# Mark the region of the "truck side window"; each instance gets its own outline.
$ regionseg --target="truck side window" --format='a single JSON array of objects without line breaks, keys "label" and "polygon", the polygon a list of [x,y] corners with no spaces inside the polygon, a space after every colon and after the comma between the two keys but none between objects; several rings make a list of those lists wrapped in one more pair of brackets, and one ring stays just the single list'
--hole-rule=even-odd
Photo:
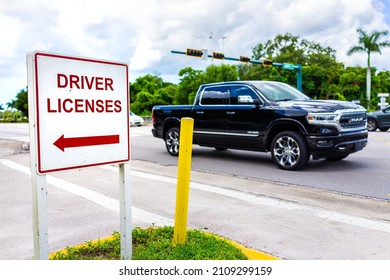
[{"label": "truck side window", "polygon": [[246,86],[232,86],[230,90],[230,104],[244,104],[242,105],[249,104],[253,104],[255,99],[259,99],[259,98],[255,92],[251,89]]},{"label": "truck side window", "polygon": [[200,104],[203,105],[224,105],[229,104],[229,92],[227,87],[225,86],[221,87],[217,86],[218,87],[209,87],[204,89],[200,100]]}]

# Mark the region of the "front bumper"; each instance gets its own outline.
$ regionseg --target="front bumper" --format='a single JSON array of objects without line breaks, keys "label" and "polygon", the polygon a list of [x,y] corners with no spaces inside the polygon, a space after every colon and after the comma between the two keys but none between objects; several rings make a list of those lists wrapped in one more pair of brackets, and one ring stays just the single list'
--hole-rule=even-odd
[{"label": "front bumper", "polygon": [[363,149],[367,145],[368,139],[368,134],[367,130],[364,130],[356,132],[348,132],[340,134],[336,136],[308,136],[306,137],[313,159],[326,158],[342,156],[350,154],[358,151]]}]

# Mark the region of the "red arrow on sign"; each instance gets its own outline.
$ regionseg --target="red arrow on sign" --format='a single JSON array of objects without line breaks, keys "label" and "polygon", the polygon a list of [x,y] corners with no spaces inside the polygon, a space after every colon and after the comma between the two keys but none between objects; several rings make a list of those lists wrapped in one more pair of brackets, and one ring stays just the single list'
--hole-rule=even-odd
[{"label": "red arrow on sign", "polygon": [[63,134],[61,137],[56,140],[53,144],[54,145],[64,152],[65,148],[83,147],[86,146],[107,145],[108,144],[118,144],[119,142],[119,135],[115,135],[95,136],[79,137],[69,138],[65,138]]}]

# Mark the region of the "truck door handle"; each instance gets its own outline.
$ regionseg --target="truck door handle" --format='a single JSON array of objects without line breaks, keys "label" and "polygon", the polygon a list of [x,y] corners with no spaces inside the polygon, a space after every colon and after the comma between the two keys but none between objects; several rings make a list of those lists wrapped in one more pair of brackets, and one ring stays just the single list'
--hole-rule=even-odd
[{"label": "truck door handle", "polygon": [[226,114],[231,115],[235,115],[236,112],[232,111],[227,111]]},{"label": "truck door handle", "polygon": [[204,111],[197,111],[194,113],[202,115],[203,113],[204,115]]}]

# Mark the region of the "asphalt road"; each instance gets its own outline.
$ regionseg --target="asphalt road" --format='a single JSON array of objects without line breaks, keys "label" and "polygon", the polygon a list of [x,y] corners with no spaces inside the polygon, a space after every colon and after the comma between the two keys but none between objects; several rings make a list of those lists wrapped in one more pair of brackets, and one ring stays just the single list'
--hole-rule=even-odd
[{"label": "asphalt road", "polygon": [[[201,171],[202,166],[196,166],[191,175],[191,185],[188,227],[212,232],[231,239],[251,248],[263,251],[284,259],[312,260],[317,259],[363,259],[390,260],[390,201],[364,198],[290,184],[278,184],[267,180],[224,174]],[[116,166],[101,166],[57,172],[47,175],[48,189],[47,201],[48,207],[49,252],[54,251],[86,241],[104,237],[119,229],[118,196],[118,171]],[[158,157],[171,160],[163,148],[161,140],[151,138],[147,128],[133,128],[132,133],[132,159],[131,163],[132,209],[133,226],[152,226],[173,225],[176,186],[177,164],[156,162]],[[9,139],[0,139],[0,204],[2,208],[0,215],[0,259],[30,259],[33,255],[31,195],[31,184],[29,162],[29,153],[21,148],[21,142]],[[150,141],[154,142],[159,153],[154,160],[138,160],[139,154],[146,153],[141,147]],[[194,164],[199,165],[196,158],[211,151],[195,147]],[[271,162],[262,157],[259,164],[280,172]],[[243,169],[248,162],[245,156],[239,156],[242,164],[238,167]],[[251,160],[258,165],[259,159],[255,158]],[[213,164],[220,164],[221,159]],[[230,162],[229,158],[223,160]]]},{"label": "asphalt road", "polygon": [[[359,196],[390,200],[390,146],[390,132],[378,132],[369,132],[369,143],[366,148],[339,162],[332,162],[324,160],[310,161],[305,169],[297,172],[283,171],[277,168],[274,164],[269,153],[261,153],[232,150],[219,152],[211,148],[193,146],[193,159],[192,166],[194,170],[266,180],[274,182],[297,185]],[[177,165],[177,158],[170,156],[166,151],[164,143],[161,139],[153,138],[150,131],[151,126],[133,127],[131,131],[138,136],[131,140],[131,159],[148,161],[166,165]],[[28,124],[0,124],[0,138],[28,140]]]},{"label": "asphalt road", "polygon": [[[390,200],[390,132],[369,132],[369,145],[363,150],[351,155],[342,161],[334,162],[323,160],[310,160],[308,166],[300,171],[283,171],[277,168],[273,162],[270,153],[261,153],[233,150],[217,151],[212,148],[193,146],[193,155],[192,168],[196,170],[265,180],[276,182],[303,186],[360,196]],[[165,164],[176,164],[177,158],[171,156],[167,153],[163,140],[147,136],[136,138],[132,141],[132,158]]]}]

